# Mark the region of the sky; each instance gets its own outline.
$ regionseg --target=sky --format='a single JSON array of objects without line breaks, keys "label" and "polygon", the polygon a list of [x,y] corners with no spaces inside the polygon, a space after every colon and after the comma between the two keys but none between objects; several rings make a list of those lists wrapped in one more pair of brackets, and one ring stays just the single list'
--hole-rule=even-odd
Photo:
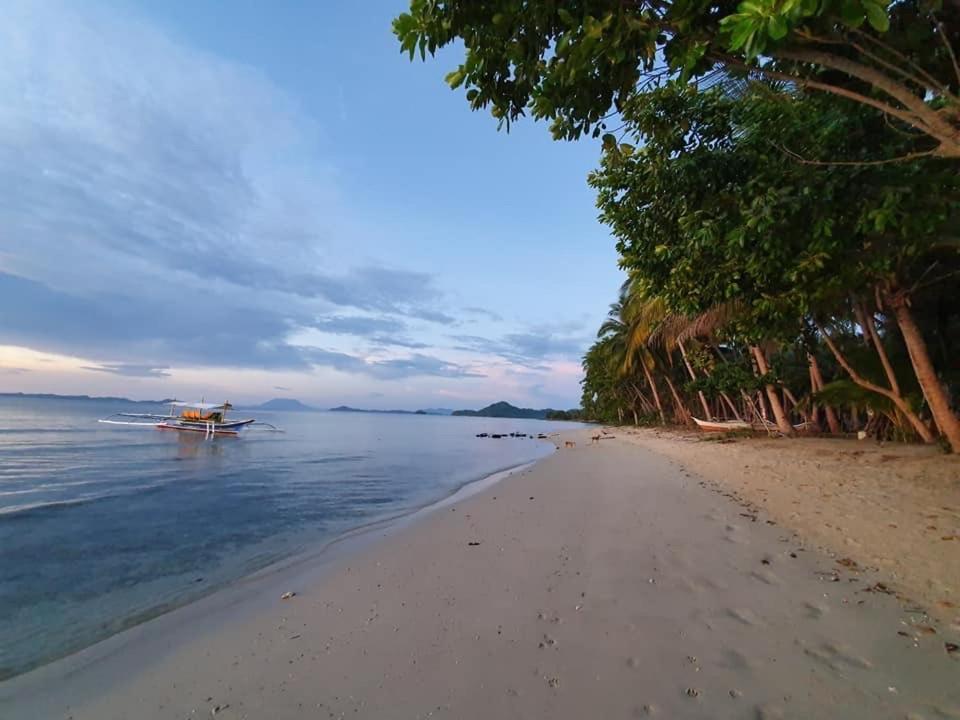
[{"label": "sky", "polygon": [[471,112],[462,94],[442,82],[461,57],[452,47],[426,63],[408,61],[389,29],[391,19],[406,8],[403,0],[325,3],[167,0],[6,0],[0,13],[0,327],[0,392],[47,392],[254,402],[284,396],[323,406],[345,404],[369,408],[477,407],[499,400],[535,407],[575,407],[579,401],[580,361],[621,281],[613,241],[600,223],[585,176],[598,162],[597,142],[555,143],[545,125],[526,120],[501,133],[490,114]]}]

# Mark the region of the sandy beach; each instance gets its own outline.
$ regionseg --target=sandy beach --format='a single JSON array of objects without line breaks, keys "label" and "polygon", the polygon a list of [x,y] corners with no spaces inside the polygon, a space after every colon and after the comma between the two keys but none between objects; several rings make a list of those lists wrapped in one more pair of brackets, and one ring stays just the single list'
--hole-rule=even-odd
[{"label": "sandy beach", "polygon": [[[576,444],[467,498],[446,503],[415,520],[354,537],[351,548],[261,575],[232,589],[144,624],[84,653],[0,685],[0,715],[4,718],[138,719],[159,718],[708,718],[960,718],[960,627],[955,616],[960,540],[940,540],[957,531],[957,479],[947,477],[954,459],[930,460],[927,484],[912,481],[899,490],[884,477],[876,482],[888,505],[868,505],[870,464],[863,477],[844,471],[849,493],[837,487],[837,513],[850,519],[847,526],[815,514],[835,501],[826,491],[830,467],[812,487],[795,488],[790,473],[742,465],[783,450],[699,443],[653,433],[623,434],[591,445],[592,429],[569,434]],[[917,530],[913,504],[937,501],[936,530]],[[870,525],[863,517],[890,512]]]}]

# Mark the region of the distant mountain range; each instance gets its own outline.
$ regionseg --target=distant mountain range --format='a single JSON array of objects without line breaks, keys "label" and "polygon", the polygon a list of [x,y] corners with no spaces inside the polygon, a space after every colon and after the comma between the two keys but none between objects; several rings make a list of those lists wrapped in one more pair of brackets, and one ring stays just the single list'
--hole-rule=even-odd
[{"label": "distant mountain range", "polygon": [[107,402],[119,402],[137,404],[148,404],[152,405],[161,404],[168,404],[175,401],[174,399],[148,400],[132,400],[127,398],[110,396],[68,395],[64,395],[49,393],[28,393],[16,392],[14,393],[0,393],[0,398],[11,398],[57,400],[86,401]]},{"label": "distant mountain range", "polygon": [[329,409],[332,412],[346,412],[363,413],[386,414],[405,414],[428,415],[450,415],[455,414],[452,409],[437,408],[423,409],[414,411],[404,410],[360,409],[347,406],[340,406]]},{"label": "distant mountain range", "polygon": [[[519,408],[505,401],[500,401],[487,406],[479,410],[454,410],[447,408],[428,408],[414,411],[404,410],[361,409],[343,405],[328,409],[332,412],[344,412],[386,414],[448,416],[468,416],[501,418],[575,420],[579,419],[579,410],[561,411],[542,409]],[[150,400],[142,400],[138,401],[120,397],[94,397],[86,395],[62,395],[47,393],[0,393],[0,398],[10,398],[110,402],[117,402],[155,405],[172,403],[174,399]],[[292,398],[275,398],[258,405],[237,406],[238,409],[272,411],[295,412],[319,411],[321,409],[306,404]]]},{"label": "distant mountain range", "polygon": [[500,401],[487,406],[479,410],[459,410],[452,413],[455,416],[469,416],[503,418],[530,419],[546,419],[549,409],[541,409],[519,408],[505,401]]},{"label": "distant mountain range", "polygon": [[275,398],[255,406],[248,406],[243,409],[256,410],[281,411],[317,411],[317,408],[307,405],[295,399],[287,398]]}]

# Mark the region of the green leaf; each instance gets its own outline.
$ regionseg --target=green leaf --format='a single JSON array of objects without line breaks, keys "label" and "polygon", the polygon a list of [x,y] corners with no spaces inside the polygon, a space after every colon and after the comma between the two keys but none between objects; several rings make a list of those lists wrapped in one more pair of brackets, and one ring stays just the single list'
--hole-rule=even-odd
[{"label": "green leaf", "polygon": [[754,33],[754,28],[752,20],[745,19],[732,26],[734,27],[731,35],[729,50],[738,50],[747,45]]},{"label": "green leaf", "polygon": [[775,40],[779,40],[786,36],[788,29],[787,21],[782,15],[776,15],[770,18],[768,26],[768,32],[771,38]]},{"label": "green leaf", "polygon": [[864,8],[867,20],[871,27],[879,32],[885,32],[889,29],[890,23],[888,14],[884,5],[871,2],[864,2]]},{"label": "green leaf", "polygon": [[466,73],[462,67],[445,75],[445,82],[449,85],[451,89],[455,89],[461,85],[465,79]]},{"label": "green leaf", "polygon": [[865,21],[865,13],[860,3],[856,0],[846,0],[841,4],[840,13],[841,17],[844,23],[852,27],[859,27]]}]

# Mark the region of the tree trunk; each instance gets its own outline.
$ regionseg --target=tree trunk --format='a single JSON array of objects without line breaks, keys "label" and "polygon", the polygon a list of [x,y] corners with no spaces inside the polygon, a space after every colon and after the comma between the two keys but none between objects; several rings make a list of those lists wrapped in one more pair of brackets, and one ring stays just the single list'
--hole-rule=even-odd
[{"label": "tree trunk", "polygon": [[818,391],[816,380],[813,374],[812,368],[808,367],[808,373],[811,396],[810,409],[810,414],[811,420],[818,430],[822,430],[822,426],[819,406],[813,398],[813,397]]},{"label": "tree trunk", "polygon": [[639,421],[638,417],[635,406],[632,410],[634,419],[634,423],[635,427],[639,427]]},{"label": "tree trunk", "polygon": [[783,391],[785,398],[789,400],[795,411],[801,415],[806,423],[810,421],[810,415],[809,411],[801,408],[799,402],[790,389],[783,385]]},{"label": "tree trunk", "polygon": [[935,421],[948,442],[953,453],[960,453],[960,420],[950,407],[949,399],[937,375],[929,354],[927,346],[907,304],[907,298],[903,293],[887,297],[887,303],[893,310],[918,380]]},{"label": "tree trunk", "polygon": [[873,345],[879,357],[892,390],[898,395],[902,394],[895,374],[887,353],[879,337],[874,320],[873,315],[865,311],[862,312],[864,329]]},{"label": "tree trunk", "polygon": [[825,342],[840,365],[844,368],[854,382],[862,387],[885,396],[890,399],[909,421],[923,441],[927,443],[935,442],[935,438],[928,427],[922,421],[901,396],[888,389],[877,385],[860,376],[838,349],[836,345],[820,324],[816,325]]},{"label": "tree trunk", "polygon": [[735,405],[730,398],[726,393],[720,392],[721,397],[732,412],[733,416],[736,420],[742,420],[742,417],[738,411]]},{"label": "tree trunk", "polygon": [[669,376],[665,373],[664,377],[674,400],[675,406],[683,424],[690,424],[690,413],[683,402]]},{"label": "tree trunk", "polygon": [[[829,430],[833,434],[841,434],[841,425],[838,417],[833,407],[828,405],[824,405],[824,410],[826,417]],[[811,375],[817,386],[815,390],[819,391],[824,387],[824,383],[821,371],[816,356],[812,354],[808,354]]]},{"label": "tree trunk", "polygon": [[[696,381],[697,377],[688,359],[683,342],[678,340],[678,345],[685,365],[691,378],[691,380]],[[711,420],[711,413],[705,396],[702,391],[698,391],[698,395],[705,414],[705,420]]]},{"label": "tree trunk", "polygon": [[866,347],[871,347],[871,340],[867,326],[866,318],[866,314],[860,301],[855,298],[851,298],[853,311],[857,322],[860,326],[862,331],[861,339]]},{"label": "tree trunk", "polygon": [[663,408],[659,394],[653,377],[642,358],[641,358],[640,363],[645,375],[647,381],[651,389],[655,404],[661,420],[661,424],[665,424],[666,422]]},{"label": "tree trunk", "polygon": [[[771,384],[765,384],[765,390],[779,430],[784,436],[790,436],[794,434],[794,429],[789,421],[775,387]],[[770,372],[763,352],[759,347],[754,345],[751,349],[757,362],[757,366],[761,375],[765,375]]]}]

